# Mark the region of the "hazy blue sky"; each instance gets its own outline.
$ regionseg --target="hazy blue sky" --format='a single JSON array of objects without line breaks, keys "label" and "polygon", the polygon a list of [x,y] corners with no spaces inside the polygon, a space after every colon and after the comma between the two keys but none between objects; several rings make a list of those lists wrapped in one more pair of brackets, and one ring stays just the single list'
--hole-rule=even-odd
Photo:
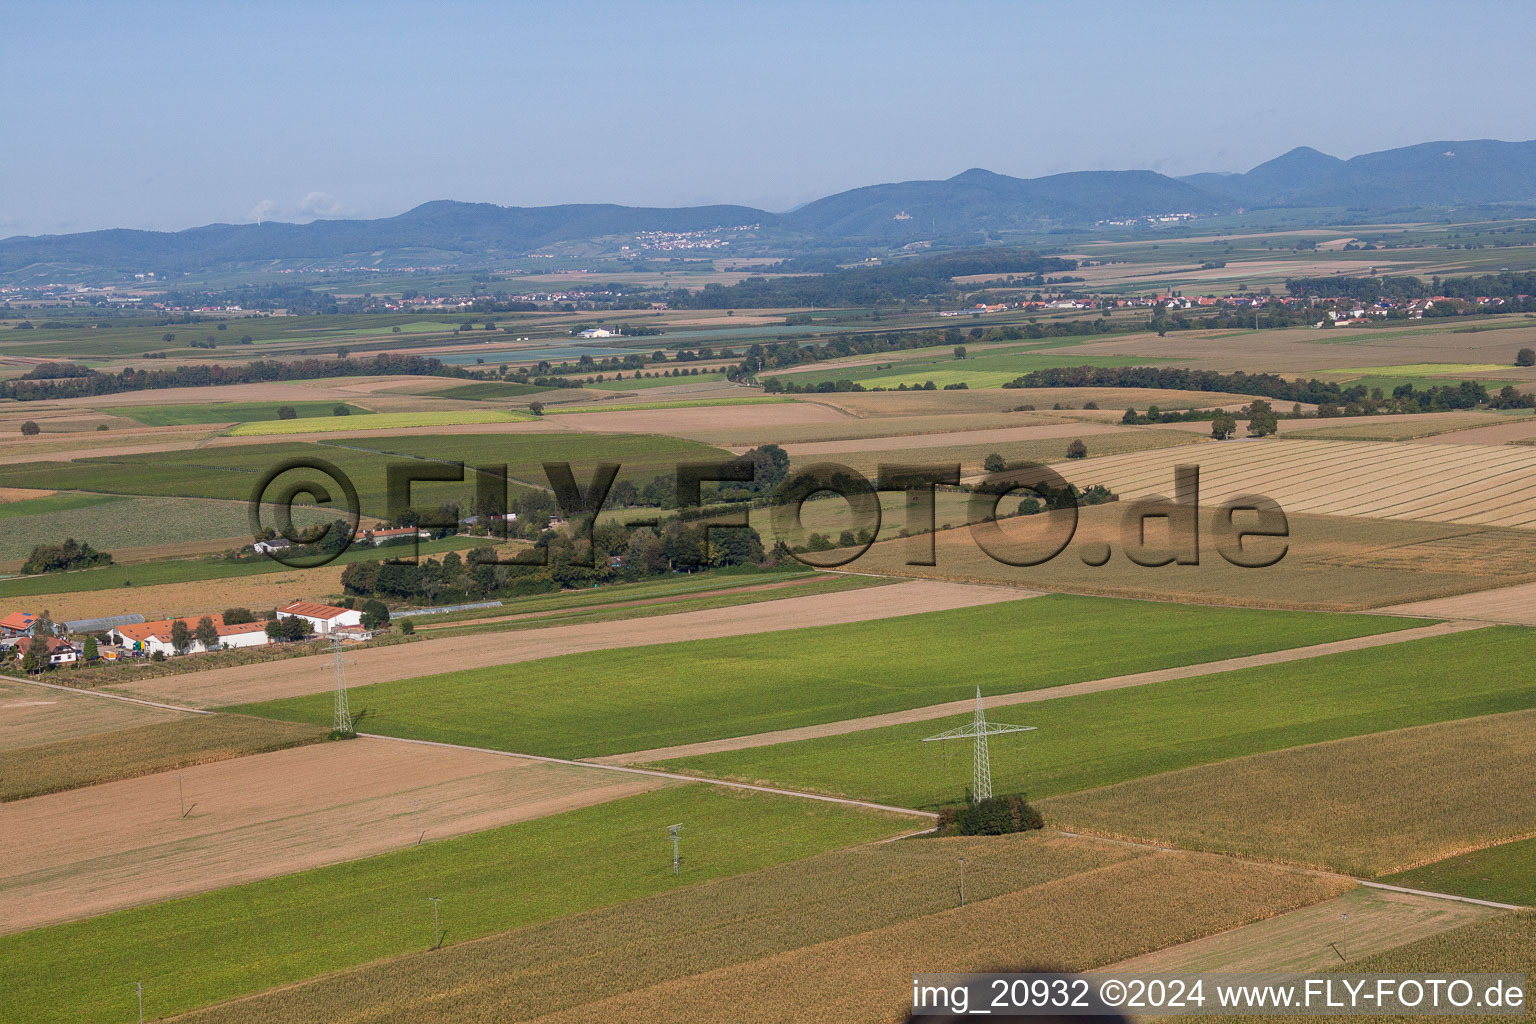
[{"label": "hazy blue sky", "polygon": [[171,229],[214,221],[391,215],[438,197],[524,206],[578,201],[660,205],[736,202],[778,210],[848,187],[884,181],[949,176],[975,165],[1022,177],[1077,169],[1242,170],[1302,143],[1341,156],[1437,139],[1536,139],[1535,3],[1125,3],[570,3],[82,3],[0,0],[0,236],[120,226]]}]

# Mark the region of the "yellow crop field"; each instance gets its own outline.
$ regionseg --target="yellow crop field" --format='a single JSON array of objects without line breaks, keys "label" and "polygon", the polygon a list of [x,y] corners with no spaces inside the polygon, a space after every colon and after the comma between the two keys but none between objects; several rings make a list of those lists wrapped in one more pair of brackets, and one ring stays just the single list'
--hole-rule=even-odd
[{"label": "yellow crop field", "polygon": [[1252,856],[1364,875],[1390,873],[1536,833],[1536,793],[1529,785],[1531,764],[1536,763],[1536,711],[1518,711],[1315,744],[1186,769],[1042,801],[1041,808],[1051,825],[1103,835],[1165,843],[1185,848]]},{"label": "yellow crop field", "polygon": [[422,411],[323,417],[314,417],[272,421],[256,421],[239,424],[228,431],[229,436],[259,436],[389,429],[393,430],[423,427],[435,427],[504,422],[522,422],[534,419],[532,415],[505,411],[468,409],[439,412]]}]

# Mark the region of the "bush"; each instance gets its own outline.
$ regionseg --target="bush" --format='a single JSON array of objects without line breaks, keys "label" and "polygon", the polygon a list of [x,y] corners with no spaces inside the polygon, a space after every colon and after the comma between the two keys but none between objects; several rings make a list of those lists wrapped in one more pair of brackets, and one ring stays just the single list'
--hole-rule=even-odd
[{"label": "bush", "polygon": [[339,404],[333,407],[333,415],[338,417],[350,415],[350,408],[344,404]]},{"label": "bush", "polygon": [[367,629],[376,629],[390,621],[390,614],[388,608],[383,602],[376,599],[371,599],[364,602],[362,606],[362,625]]},{"label": "bush", "polygon": [[1527,347],[1519,350],[1517,354],[1515,365],[1525,367],[1532,366],[1536,366],[1536,350]]},{"label": "bush", "polygon": [[401,622],[400,626],[402,634],[409,635],[415,633],[415,626],[413,620],[407,619]]},{"label": "bush", "polygon": [[1031,805],[1027,803],[1023,794],[1000,795],[983,801],[942,808],[938,820],[939,834],[982,835],[1001,835],[1043,829],[1044,823],[1043,816]]},{"label": "bush", "polygon": [[292,406],[285,405],[278,408],[278,418],[281,420],[292,420],[298,418],[296,409]]},{"label": "bush", "polygon": [[21,425],[21,433],[25,436],[36,436],[41,432],[38,424],[34,421],[28,420]]},{"label": "bush", "polygon": [[1006,463],[1003,457],[997,453],[992,453],[985,457],[983,464],[984,471],[988,473],[994,473],[1003,471],[1006,467]]},{"label": "bush", "polygon": [[225,610],[222,614],[223,621],[228,625],[245,624],[255,622],[256,618],[252,611],[243,607],[233,607]]},{"label": "bush", "polygon": [[1088,453],[1087,445],[1080,439],[1074,439],[1069,445],[1066,452],[1067,458],[1072,459],[1081,459],[1086,457]]}]

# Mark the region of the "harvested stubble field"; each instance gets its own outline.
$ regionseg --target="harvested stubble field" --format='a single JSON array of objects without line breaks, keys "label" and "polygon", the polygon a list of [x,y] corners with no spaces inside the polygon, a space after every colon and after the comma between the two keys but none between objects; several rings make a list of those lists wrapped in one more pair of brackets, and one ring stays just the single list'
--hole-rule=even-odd
[{"label": "harvested stubble field", "polygon": [[[542,923],[911,831],[914,819],[814,801],[682,784],[580,810],[435,842],[374,857],[0,938],[0,983],[17,1018],[40,1024],[114,1024],[122,1019],[125,993],[144,983],[146,1011],[157,1018],[431,947],[433,936],[428,894],[440,896],[445,949],[432,954],[437,961],[458,955],[452,947],[483,936]],[[685,857],[680,875],[673,876],[664,828],[685,823]],[[399,825],[409,829],[410,803],[400,809]],[[640,951],[632,946],[617,964]]]},{"label": "harvested stubble field", "polygon": [[0,805],[0,829],[33,839],[0,852],[0,887],[7,901],[6,930],[17,931],[415,846],[423,835],[436,839],[494,828],[657,788],[664,780],[511,758],[489,753],[364,738],[305,746],[215,762]]},{"label": "harvested stubble field", "polygon": [[745,438],[745,443],[754,444],[775,440],[786,430],[844,422],[852,418],[835,409],[811,403],[791,402],[700,406],[663,409],[633,409],[617,408],[565,416],[556,408],[550,409],[545,417],[566,430],[633,433],[667,436],[717,443],[722,439]]},{"label": "harvested stubble field", "polygon": [[[345,565],[335,563],[316,569],[294,569],[150,586],[130,585],[109,589],[33,594],[9,602],[21,601],[28,607],[49,611],[55,622],[136,613],[151,621],[169,616],[220,611],[228,607],[273,608],[296,599],[314,600],[341,593],[340,577]],[[71,582],[63,577],[56,581],[39,578],[35,585]],[[136,566],[122,567],[130,582]]]},{"label": "harvested stubble field", "polygon": [[[1049,700],[992,711],[988,718],[1036,727],[1038,731],[995,738],[990,748],[995,790],[1050,797],[1299,745],[1531,708],[1536,687],[1523,667],[1536,651],[1536,637],[1524,629],[1496,627],[1317,658]],[[921,742],[923,738],[966,723],[970,716],[961,716],[666,761],[654,767],[919,808],[935,808],[959,799],[970,778],[969,750],[958,744]],[[1444,666],[1471,662],[1484,667],[1448,689]],[[1191,804],[1192,813],[1202,813],[1208,805]],[[1013,690],[1028,689],[1028,682],[1016,680]]]},{"label": "harvested stubble field", "polygon": [[1143,411],[1152,404],[1166,411],[1248,404],[1254,396],[1229,393],[1137,388],[1102,388],[1036,388],[938,392],[857,392],[820,394],[800,399],[833,406],[862,417],[880,417],[1012,411],[1024,405],[1032,405],[1044,415],[1050,415],[1055,406],[1078,411],[1091,402],[1119,416],[1128,406]]},{"label": "harvested stubble field", "polygon": [[1213,331],[1172,332],[1161,338],[1152,332],[1086,340],[1072,346],[1070,352],[1107,357],[1135,357],[1156,361],[1180,361],[1189,369],[1280,373],[1288,375],[1308,375],[1347,368],[1367,368],[1417,362],[1471,362],[1501,364],[1510,369],[1517,348],[1536,343],[1536,325],[1501,330],[1458,333],[1459,324],[1422,322],[1389,329],[1319,331],[1303,327],[1253,332]]},{"label": "harvested stubble field", "polygon": [[[1264,607],[1356,610],[1467,593],[1536,578],[1536,534],[1529,530],[1431,522],[1288,514],[1289,537],[1283,558],[1272,566],[1253,570],[1232,565],[1218,551],[1213,508],[1200,509],[1200,564],[1147,567],[1131,562],[1124,552],[1123,523],[1130,505],[1123,501],[1081,509],[1073,541],[1061,554],[1038,566],[1009,566],[989,556],[964,527],[934,534],[934,566],[908,565],[928,538],[883,540],[843,568],[847,570],[1149,599]],[[1043,555],[1061,513],[1003,519],[999,525],[1004,553]],[[845,501],[808,502],[805,528],[836,532],[853,524]],[[938,524],[967,522],[964,502],[941,492],[936,508]],[[905,514],[894,501],[886,501],[882,538],[905,526]],[[1249,553],[1279,552],[1279,541],[1253,537],[1243,545]],[[1148,548],[1155,550],[1167,541],[1166,528],[1153,519],[1147,530]],[[1087,565],[1081,556],[1107,544],[1113,554],[1104,566]],[[1003,499],[1000,509],[1011,512],[1027,491]],[[1454,617],[1456,610],[1426,607],[1424,615]],[[1172,491],[1171,468],[1162,491]]]},{"label": "harvested stubble field", "polygon": [[[905,584],[855,592],[821,592],[769,601],[626,620],[550,626],[538,629],[453,636],[386,648],[375,647],[354,651],[349,661],[349,681],[354,685],[466,670],[482,670],[488,678],[510,678],[506,665],[579,653],[791,630],[830,623],[854,623],[944,609],[966,608],[1020,597],[1011,590],[908,580]],[[125,683],[115,688],[137,696],[195,706],[220,706],[236,702],[267,701],[327,691],[331,684],[328,672],[317,659],[299,658],[279,663],[215,669],[199,673]]]},{"label": "harvested stubble field", "polygon": [[[592,757],[823,723],[933,704],[966,696],[974,686],[991,695],[1390,631],[1413,620],[1196,607],[1056,595],[889,619],[780,632],[767,639],[751,636],[593,652],[524,664],[513,679],[502,666],[354,688],[352,706],[370,709],[370,732],[563,757]],[[330,697],[324,693],[243,707],[246,712],[305,721],[330,721]],[[971,652],[962,685],[954,682],[956,652]],[[884,600],[891,587],[852,595]],[[832,595],[829,600],[848,602],[850,595]]]},{"label": "harvested stubble field", "polygon": [[[1181,974],[1211,972],[1295,972],[1332,970],[1340,965],[1339,955],[1329,943],[1336,944],[1352,960],[1380,953],[1426,937],[1499,915],[1500,911],[1478,905],[1369,888],[1361,886],[1338,897],[1262,921],[1141,956],[1106,969],[1117,974]],[[1347,939],[1340,916],[1348,914]]]},{"label": "harvested stubble field", "polygon": [[808,1024],[825,1021],[884,1022],[898,1018],[911,1005],[910,977],[938,961],[960,972],[996,969],[998,965],[1050,965],[1054,970],[1081,971],[1123,958],[1127,951],[1145,951],[1256,920],[1334,895],[1346,884],[1336,878],[1305,875],[1220,859],[1178,854],[1146,856],[902,923],[655,986],[534,1019],[549,1024],[569,1024],[596,1019],[614,1022],[725,1022],[739,1020],[743,1007],[759,1008],[774,1019]]},{"label": "harvested stubble field", "polygon": [[24,748],[170,721],[184,716],[177,712],[97,697],[69,690],[44,687],[0,677],[0,757]]},{"label": "harvested stubble field", "polygon": [[[1253,889],[1241,896],[1231,868],[1189,855],[1167,855],[1050,834],[986,838],[929,840],[847,850],[516,932],[431,955],[417,954],[195,1014],[196,1024],[273,1024],[399,1018],[425,1022],[593,1019],[740,1019],[743,1014],[785,1020],[784,1007],[815,996],[800,986],[871,977],[883,988],[848,1017],[845,1006],[813,1019],[884,1020],[900,1009],[902,969],[889,960],[923,956],[920,937],[934,932],[946,957],[968,927],[982,928],[1001,940],[994,956],[1056,963],[1056,947],[1044,943],[1048,930],[1076,910],[1087,918],[1065,928],[1067,949],[1085,963],[1104,962],[1120,948],[1141,948],[1224,927],[1328,896],[1339,887],[1335,881],[1241,867]],[[1180,892],[1199,890],[1205,898],[1166,908],[1135,929],[1092,928],[1116,903],[1112,886],[1145,883],[1156,877]],[[712,1008],[698,1004],[708,986],[740,982],[752,986],[751,1001],[724,1000]],[[792,965],[820,981],[797,980],[776,1003],[758,990]],[[1035,899],[1042,903],[1043,919],[1005,937],[1004,919]],[[958,856],[967,858],[967,907],[956,910],[952,868]],[[835,960],[860,954],[871,958],[856,969],[836,970]],[[670,1012],[661,1004],[675,997],[684,1001]],[[1017,915],[1014,925],[1035,919],[1032,913]],[[973,963],[975,946],[957,963]],[[584,984],[567,984],[578,969]],[[672,925],[658,935],[656,920]]]},{"label": "harvested stubble field", "polygon": [[1526,584],[1496,588],[1447,598],[1407,603],[1385,607],[1380,610],[1387,613],[1436,618],[1458,618],[1512,624],[1536,626],[1536,584]]},{"label": "harvested stubble field", "polygon": [[1460,445],[1406,444],[1264,438],[1203,446],[1195,455],[1179,450],[1155,451],[1087,460],[1067,466],[1066,476],[1078,484],[1102,483],[1126,500],[1170,490],[1175,463],[1192,462],[1201,468],[1201,501],[1214,506],[1241,495],[1264,494],[1280,503],[1286,512],[1515,526],[1536,525],[1536,451],[1514,446],[1477,448]]},{"label": "harvested stubble field", "polygon": [[1298,426],[1285,432],[1286,436],[1301,439],[1395,441],[1434,438],[1434,443],[1461,443],[1455,436],[1477,430],[1508,430],[1519,432],[1523,426],[1526,430],[1519,436],[1529,436],[1530,429],[1536,426],[1536,418],[1526,416],[1514,417],[1493,413],[1429,413],[1403,416],[1391,415],[1348,418],[1315,426]]},{"label": "harvested stubble field", "polygon": [[1383,877],[1382,881],[1411,888],[1454,893],[1478,899],[1524,906],[1536,906],[1536,839],[1527,839],[1497,845],[1426,865],[1416,869]]},{"label": "harvested stubble field", "polygon": [[1530,765],[1536,761],[1536,712],[1528,710],[1343,739],[1191,768],[1044,801],[1040,807],[1052,823],[1070,829],[1369,875],[1399,871],[1490,845],[1536,835],[1536,793],[1529,785]]},{"label": "harvested stubble field", "polygon": [[996,452],[1012,463],[1030,462],[1046,464],[1066,461],[1068,448],[1074,439],[1082,439],[1092,457],[1200,444],[1205,439],[1187,432],[1123,427],[1105,424],[1076,423],[1024,428],[882,438],[848,442],[809,442],[786,445],[791,455],[791,469],[796,472],[816,463],[830,462],[848,466],[873,481],[877,479],[879,464],[960,465],[963,479],[982,474],[985,457]]},{"label": "harvested stubble field", "polygon": [[[1536,996],[1536,911],[1502,914],[1345,964],[1336,964],[1335,971],[1348,974],[1399,975],[1414,974],[1443,976],[1455,972],[1475,971],[1504,974],[1526,974],[1524,1006],[1529,1007]],[[1427,1019],[1422,1017],[1351,1015],[1351,1021],[1379,1024]],[[1511,1020],[1509,1016],[1479,1015],[1458,1015],[1454,1020],[1468,1024],[1498,1024]],[[1273,1016],[1223,1016],[1221,1020],[1245,1024],[1273,1024]]]},{"label": "harvested stubble field", "polygon": [[[204,716],[181,714],[174,719],[8,750],[0,750],[0,802],[5,802],[317,742],[328,735],[324,728],[235,715]],[[96,698],[96,703],[124,703]]]}]

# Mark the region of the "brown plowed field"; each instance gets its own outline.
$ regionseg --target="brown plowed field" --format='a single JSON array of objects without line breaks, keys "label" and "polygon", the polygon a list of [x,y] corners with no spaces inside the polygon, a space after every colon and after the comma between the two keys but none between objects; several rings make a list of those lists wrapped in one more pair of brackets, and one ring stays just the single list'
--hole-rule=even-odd
[{"label": "brown plowed field", "polygon": [[[0,930],[16,931],[385,852],[429,840],[491,828],[657,788],[661,779],[542,763],[488,753],[364,738],[250,756],[0,805],[0,833],[29,839],[0,846],[0,892],[7,910]],[[182,817],[177,774],[182,776],[188,813]]]},{"label": "brown plowed field", "polygon": [[[565,625],[541,629],[465,635],[403,645],[357,650],[348,656],[348,682],[357,685],[533,660],[586,651],[749,634],[876,619],[1014,600],[1023,596],[1015,589],[926,581],[912,581],[894,585],[627,620]],[[209,707],[277,699],[328,690],[334,683],[328,658],[312,657],[150,679],[109,689],[170,703]]]}]

